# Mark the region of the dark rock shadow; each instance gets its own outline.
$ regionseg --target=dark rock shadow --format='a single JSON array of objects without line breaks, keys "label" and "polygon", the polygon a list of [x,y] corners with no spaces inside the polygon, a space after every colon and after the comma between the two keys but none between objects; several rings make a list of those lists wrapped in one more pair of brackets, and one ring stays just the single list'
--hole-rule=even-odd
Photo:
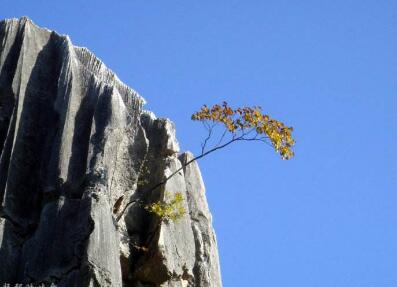
[{"label": "dark rock shadow", "polygon": [[[91,198],[88,197],[84,200],[59,197],[63,187],[61,182],[50,192],[44,193],[48,167],[56,165],[51,157],[51,150],[57,147],[59,143],[55,138],[62,133],[62,127],[60,123],[60,116],[54,107],[57,94],[58,82],[62,63],[61,46],[64,39],[52,32],[48,42],[39,53],[27,84],[14,143],[14,135],[10,133],[2,152],[9,152],[9,168],[0,166],[3,181],[0,186],[4,188],[7,181],[7,188],[3,205],[3,222],[0,226],[3,230],[3,236],[0,248],[0,283],[16,284],[21,283],[44,283],[48,285],[63,277],[74,276],[75,272],[79,272],[86,255],[87,242],[93,228],[93,223],[90,216]],[[16,60],[19,56],[20,48],[14,48],[9,57],[8,73],[16,70]],[[5,86],[1,86],[2,95],[10,89]],[[22,37],[13,44],[21,46]],[[15,125],[15,117],[10,126],[10,132]],[[6,74],[3,83],[7,82],[10,74]],[[82,276],[78,276],[78,281],[82,282]],[[12,152],[8,147],[14,144]],[[65,242],[70,243],[66,247]],[[73,284],[68,286],[79,286]]]},{"label": "dark rock shadow", "polygon": [[[9,157],[3,161],[2,180],[3,192],[5,196],[3,204],[3,212],[6,216],[6,222],[3,227],[3,238],[0,250],[0,262],[6,262],[9,257],[13,258],[13,264],[0,264],[0,280],[9,283],[15,282],[18,268],[16,259],[23,243],[30,236],[36,227],[40,212],[41,198],[38,178],[42,158],[46,151],[43,148],[42,140],[47,137],[48,129],[48,124],[53,122],[54,115],[53,104],[56,94],[56,79],[58,71],[56,47],[58,42],[53,33],[48,42],[38,56],[26,88],[25,96],[20,116],[18,128],[14,143],[10,140],[14,137],[14,133],[9,133],[6,143],[6,149],[3,150],[3,158]],[[3,81],[10,81],[11,72],[15,72],[23,37],[19,35],[14,43],[16,47],[8,57],[8,70]],[[14,129],[15,121],[15,116],[10,128],[10,132]],[[10,87],[4,86],[3,90],[10,92]],[[8,146],[14,144],[12,153]],[[17,237],[19,240],[9,240]],[[8,190],[3,191],[6,185]],[[8,156],[4,152],[9,152]],[[15,246],[15,242],[20,243]]]},{"label": "dark rock shadow", "polygon": [[[4,61],[0,74],[0,156],[0,205],[3,201],[4,192],[7,175],[12,143],[11,139],[13,138],[15,127],[15,116],[13,122],[11,119],[13,112],[15,115],[17,107],[15,106],[16,98],[12,90],[12,85],[13,79],[17,66],[18,60],[22,45],[24,24],[19,26],[19,28],[15,38]],[[0,43],[3,43],[3,41],[7,35],[7,31],[6,30],[7,26],[5,22],[2,22],[0,29]],[[11,135],[7,146],[6,140],[8,132]]]},{"label": "dark rock shadow", "polygon": [[81,187],[85,178],[87,167],[88,154],[91,132],[96,104],[101,91],[100,87],[96,85],[94,76],[91,76],[88,86],[89,87],[84,96],[80,104],[79,110],[77,111],[75,119],[74,129],[72,145],[72,151],[69,163],[68,172],[68,179],[69,195],[72,198],[81,198],[83,189]]}]

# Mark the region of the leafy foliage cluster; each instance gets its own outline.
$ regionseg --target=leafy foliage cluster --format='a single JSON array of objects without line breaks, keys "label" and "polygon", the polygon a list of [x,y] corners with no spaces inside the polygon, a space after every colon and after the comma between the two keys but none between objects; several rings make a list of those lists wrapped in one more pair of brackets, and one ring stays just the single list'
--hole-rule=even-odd
[{"label": "leafy foliage cluster", "polygon": [[[232,109],[225,101],[221,105],[217,104],[210,108],[205,105],[197,112],[192,115],[192,120],[206,122],[206,127],[210,129],[217,123],[223,124],[227,131],[233,134],[233,140],[257,140],[264,141],[269,140],[274,149],[280,154],[282,159],[289,159],[293,157],[294,153],[292,149],[295,143],[292,137],[293,128],[287,126],[283,123],[277,120],[272,118],[268,115],[262,113],[261,107],[247,107]],[[251,137],[246,137],[253,134],[255,135]],[[212,125],[208,124],[209,121]]]},{"label": "leafy foliage cluster", "polygon": [[179,191],[172,195],[166,192],[164,201],[158,201],[151,204],[145,206],[145,209],[152,213],[156,214],[161,220],[167,220],[176,221],[182,218],[186,214],[186,210],[183,203],[184,201],[183,195]]}]

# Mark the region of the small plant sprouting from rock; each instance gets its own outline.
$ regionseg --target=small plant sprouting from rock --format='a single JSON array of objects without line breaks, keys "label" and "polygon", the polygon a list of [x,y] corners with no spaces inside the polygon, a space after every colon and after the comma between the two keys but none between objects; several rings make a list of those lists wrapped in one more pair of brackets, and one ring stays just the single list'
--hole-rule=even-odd
[{"label": "small plant sprouting from rock", "polygon": [[[172,194],[168,192],[165,192],[165,199],[162,201],[157,201],[153,203],[144,205],[145,204],[140,205],[147,211],[156,215],[163,221],[173,221],[175,222],[182,218],[186,213],[186,211],[183,203],[184,199],[182,194],[179,192]],[[149,158],[145,157],[141,166],[138,179],[137,186],[142,188],[149,183],[150,170],[149,165]]]},{"label": "small plant sprouting from rock", "polygon": [[145,206],[145,209],[152,213],[156,214],[161,220],[169,221],[170,220],[175,222],[182,218],[186,214],[186,210],[183,203],[184,201],[183,195],[179,192],[172,194],[166,191],[164,201],[159,201]]}]

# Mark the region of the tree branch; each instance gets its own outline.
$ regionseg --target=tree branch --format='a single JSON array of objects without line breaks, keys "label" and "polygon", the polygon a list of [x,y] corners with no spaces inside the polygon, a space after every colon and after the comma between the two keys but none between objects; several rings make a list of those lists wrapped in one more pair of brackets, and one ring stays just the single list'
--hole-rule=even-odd
[{"label": "tree branch", "polygon": [[[184,164],[174,172],[163,180],[147,190],[143,191],[146,193],[146,192],[150,192],[165,184],[166,182],[182,170],[187,166],[196,161],[215,151],[223,148],[227,146],[236,141],[242,140],[246,140],[241,136],[237,137],[234,137],[229,141],[222,145],[218,146],[217,146],[206,152],[200,154],[199,156],[195,157]],[[138,200],[133,200],[129,202],[128,202],[123,209],[119,215],[116,219],[117,223],[119,221],[129,206],[133,204],[138,202]]]}]

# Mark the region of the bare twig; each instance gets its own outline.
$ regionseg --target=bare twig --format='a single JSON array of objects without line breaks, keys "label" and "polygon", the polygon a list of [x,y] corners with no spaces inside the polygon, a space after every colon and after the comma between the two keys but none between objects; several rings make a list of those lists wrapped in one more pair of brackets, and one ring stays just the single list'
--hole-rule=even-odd
[{"label": "bare twig", "polygon": [[202,155],[205,151],[206,146],[208,141],[211,137],[212,135],[213,129],[215,125],[214,124],[210,126],[208,124],[208,134],[205,140],[204,139],[204,143],[201,144],[201,153]]},{"label": "bare twig", "polygon": [[229,130],[225,129],[221,137],[216,146],[219,146],[222,142],[225,136],[228,131]]}]

